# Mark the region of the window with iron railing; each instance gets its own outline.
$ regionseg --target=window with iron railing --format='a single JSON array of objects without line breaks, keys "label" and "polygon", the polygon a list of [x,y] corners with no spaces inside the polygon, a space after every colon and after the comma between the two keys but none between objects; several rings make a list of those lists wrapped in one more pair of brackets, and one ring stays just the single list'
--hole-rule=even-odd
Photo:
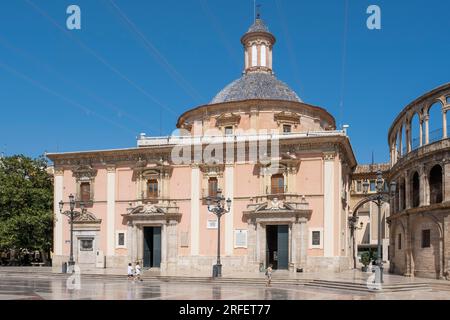
[{"label": "window with iron railing", "polygon": [[84,203],[91,201],[91,184],[88,182],[82,182],[80,185],[80,195],[79,200],[82,202],[86,202]]},{"label": "window with iron railing", "polygon": [[215,197],[217,196],[218,186],[218,179],[214,177],[212,177],[208,179],[208,196],[211,197]]},{"label": "window with iron railing", "polygon": [[147,198],[152,199],[158,198],[159,196],[159,188],[158,181],[154,179],[150,180],[148,180],[147,185]]},{"label": "window with iron railing", "polygon": [[271,194],[284,194],[285,192],[284,176],[281,174],[276,174],[278,175],[273,175],[271,178]]}]

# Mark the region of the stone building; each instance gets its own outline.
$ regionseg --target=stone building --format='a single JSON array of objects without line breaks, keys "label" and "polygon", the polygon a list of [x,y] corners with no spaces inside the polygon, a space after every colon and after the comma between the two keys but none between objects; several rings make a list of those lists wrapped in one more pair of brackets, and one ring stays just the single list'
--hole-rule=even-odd
[{"label": "stone building", "polygon": [[[383,175],[383,179],[387,181],[390,168],[390,164],[372,164],[370,165],[358,165],[351,176],[350,205],[350,219],[354,219],[354,228],[353,233],[354,237],[355,255],[359,255],[363,252],[369,252],[367,251],[377,252],[378,236],[378,206],[373,202],[364,203],[367,197],[376,193],[376,186],[377,172],[381,171]],[[382,239],[382,255],[384,263],[388,262],[389,238],[389,230],[387,220],[390,214],[390,207],[389,203],[384,202],[381,208],[381,223],[382,227],[381,231]],[[364,182],[369,184],[368,192],[364,193],[363,186]]]},{"label": "stone building", "polygon": [[447,112],[450,108],[450,84],[446,84],[427,93],[410,104],[397,116],[389,131],[389,139],[391,162],[390,179],[397,182],[397,193],[391,202],[392,214],[388,220],[390,224],[390,249],[391,271],[395,273],[410,276],[437,278],[449,277],[450,263],[450,143],[448,137]]},{"label": "stone building", "polygon": [[[177,126],[183,134],[170,137],[139,137],[137,148],[49,154],[55,168],[54,186],[55,202],[54,253],[53,265],[56,272],[68,258],[70,247],[70,226],[66,217],[59,212],[58,203],[63,200],[66,211],[69,194],[76,195],[77,212],[74,224],[74,252],[76,260],[82,268],[124,268],[130,262],[141,261],[145,267],[170,272],[210,273],[216,258],[217,236],[217,218],[207,210],[206,196],[215,196],[220,188],[226,198],[232,200],[231,211],[222,218],[221,249],[224,273],[241,271],[254,272],[272,263],[276,269],[295,271],[302,269],[306,272],[319,270],[342,271],[350,267],[352,257],[348,224],[350,175],[357,164],[346,131],[336,129],[335,119],[323,108],[304,103],[293,90],[276,78],[273,72],[273,51],[276,39],[259,17],[241,39],[244,50],[244,71],[242,76],[219,92],[211,102],[187,111],[179,117]],[[174,155],[183,154],[183,161],[174,161]],[[202,161],[207,153],[210,161]]]}]

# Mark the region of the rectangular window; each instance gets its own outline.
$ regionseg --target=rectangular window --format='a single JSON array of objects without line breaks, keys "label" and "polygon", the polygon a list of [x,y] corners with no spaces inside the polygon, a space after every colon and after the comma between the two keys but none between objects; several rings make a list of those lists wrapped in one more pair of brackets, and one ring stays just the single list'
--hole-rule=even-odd
[{"label": "rectangular window", "polygon": [[93,239],[81,239],[80,242],[80,251],[93,251]]},{"label": "rectangular window", "polygon": [[291,125],[283,125],[283,133],[291,133],[292,131],[292,129]]},{"label": "rectangular window", "polygon": [[271,181],[271,194],[275,195],[278,194],[284,194],[284,176],[281,174],[276,175],[272,176]]},{"label": "rectangular window", "polygon": [[398,250],[402,250],[402,237],[400,233],[398,236]]},{"label": "rectangular window", "polygon": [[158,198],[158,181],[156,180],[149,180],[147,183],[147,198],[152,199]]},{"label": "rectangular window", "polygon": [[375,192],[376,190],[376,182],[375,180],[371,180],[370,183],[370,190],[371,192]]},{"label": "rectangular window", "polygon": [[125,234],[123,233],[119,233],[118,236],[118,246],[125,246]]},{"label": "rectangular window", "polygon": [[225,127],[225,135],[228,136],[232,136],[233,134],[233,127],[229,126],[230,127]]},{"label": "rectangular window", "polygon": [[84,182],[80,184],[80,201],[83,202],[89,202],[91,199],[91,190],[90,183],[88,182]]},{"label": "rectangular window", "polygon": [[319,231],[313,231],[312,234],[312,245],[315,246],[320,246],[321,244],[321,232]]},{"label": "rectangular window", "polygon": [[422,248],[430,248],[431,246],[431,230],[422,230]]},{"label": "rectangular window", "polygon": [[358,193],[362,192],[362,181],[357,181],[357,186],[356,190]]},{"label": "rectangular window", "polygon": [[218,185],[218,179],[214,177],[213,178],[209,178],[208,183],[208,196],[211,197],[217,197]]}]

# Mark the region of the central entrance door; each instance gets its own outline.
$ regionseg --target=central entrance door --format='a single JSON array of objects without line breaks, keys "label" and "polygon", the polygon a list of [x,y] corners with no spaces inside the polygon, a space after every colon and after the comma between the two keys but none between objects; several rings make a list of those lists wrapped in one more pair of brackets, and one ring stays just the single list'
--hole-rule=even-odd
[{"label": "central entrance door", "polygon": [[266,262],[267,266],[272,264],[273,269],[284,270],[288,270],[288,250],[289,242],[288,235],[289,225],[269,225],[266,229],[266,238],[267,242],[266,247]]},{"label": "central entrance door", "polygon": [[143,266],[145,268],[159,268],[161,264],[161,227],[144,227],[144,243]]}]

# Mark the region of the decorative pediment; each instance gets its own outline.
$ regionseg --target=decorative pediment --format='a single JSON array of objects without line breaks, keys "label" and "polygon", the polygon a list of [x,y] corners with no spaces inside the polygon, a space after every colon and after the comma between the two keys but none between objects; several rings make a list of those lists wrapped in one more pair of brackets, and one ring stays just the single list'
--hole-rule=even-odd
[{"label": "decorative pediment", "polygon": [[147,204],[139,205],[136,207],[131,207],[127,209],[127,213],[122,215],[126,218],[132,220],[168,220],[172,219],[176,220],[180,220],[181,216],[181,213],[179,213],[179,208],[176,203],[154,204],[149,203]]},{"label": "decorative pediment", "polygon": [[76,181],[87,180],[93,180],[97,174],[97,170],[93,168],[89,165],[81,165],[72,170],[73,174],[73,176],[78,180]]},{"label": "decorative pediment", "polygon": [[239,123],[241,119],[241,116],[237,114],[231,113],[226,113],[222,114],[216,118],[216,126],[220,127],[227,126],[237,126]]},{"label": "decorative pediment", "polygon": [[152,204],[145,204],[147,205],[142,205],[135,208],[130,211],[131,216],[132,215],[141,214],[165,214],[166,212],[160,207],[156,205]]},{"label": "decorative pediment", "polygon": [[224,172],[225,166],[224,164],[217,164],[213,163],[215,164],[202,164],[200,165],[200,169],[202,172],[205,178],[210,177],[222,177]]},{"label": "decorative pediment", "polygon": [[271,218],[282,217],[303,218],[310,219],[312,213],[309,204],[303,196],[301,202],[290,202],[274,198],[261,203],[252,203],[247,206],[248,211],[245,211],[244,214],[247,218],[258,218],[273,217]]},{"label": "decorative pediment", "polygon": [[90,212],[85,209],[81,212],[75,212],[74,215],[74,224],[81,223],[101,223],[102,220],[97,218],[94,214]]},{"label": "decorative pediment", "polygon": [[292,112],[284,111],[274,115],[274,119],[279,125],[282,123],[287,123],[296,125],[300,124],[300,115],[296,113]]}]

